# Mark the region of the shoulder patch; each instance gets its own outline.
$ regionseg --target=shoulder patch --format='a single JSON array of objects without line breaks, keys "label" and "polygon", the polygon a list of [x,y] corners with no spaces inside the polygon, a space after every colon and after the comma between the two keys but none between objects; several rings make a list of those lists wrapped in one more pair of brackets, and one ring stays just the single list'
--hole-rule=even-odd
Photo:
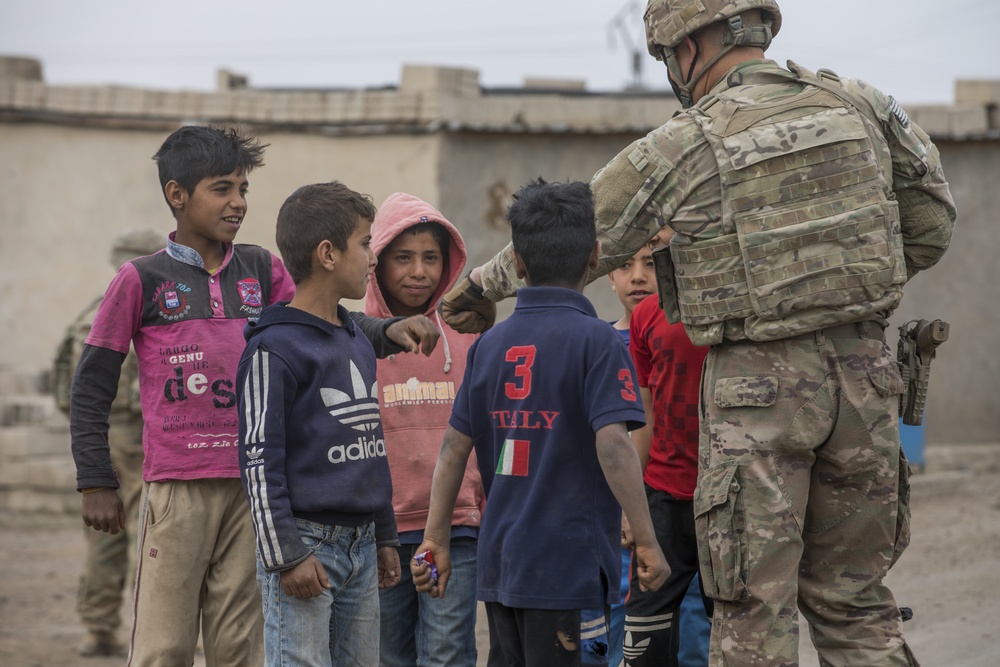
[{"label": "shoulder patch", "polygon": [[894,97],[888,95],[889,108],[893,115],[894,115],[904,128],[908,128],[910,121],[906,113],[894,98]]}]

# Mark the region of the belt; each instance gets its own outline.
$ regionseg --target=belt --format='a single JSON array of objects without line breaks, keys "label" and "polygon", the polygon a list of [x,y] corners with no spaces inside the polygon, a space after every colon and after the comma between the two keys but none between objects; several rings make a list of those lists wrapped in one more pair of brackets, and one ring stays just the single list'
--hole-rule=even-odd
[{"label": "belt", "polygon": [[885,341],[884,326],[878,321],[866,320],[812,331],[797,335],[787,337],[781,340],[794,340],[814,338],[818,340],[825,338],[838,338],[867,339],[872,338]]}]

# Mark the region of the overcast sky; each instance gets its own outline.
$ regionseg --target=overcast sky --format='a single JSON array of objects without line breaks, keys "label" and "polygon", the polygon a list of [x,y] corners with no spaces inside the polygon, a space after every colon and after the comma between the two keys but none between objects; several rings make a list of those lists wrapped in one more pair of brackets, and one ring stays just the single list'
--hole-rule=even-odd
[{"label": "overcast sky", "polygon": [[[42,60],[45,80],[50,84],[117,84],[166,89],[214,90],[216,70],[222,67],[249,76],[251,86],[327,88],[396,85],[404,63],[461,66],[479,70],[481,84],[488,87],[519,86],[526,77],[584,79],[591,90],[618,90],[633,80],[631,51],[641,49],[641,80],[647,87],[666,88],[665,68],[645,53],[641,16],[646,2],[619,0],[433,0],[422,2],[394,0],[246,0],[222,3],[209,0],[0,0],[0,54],[36,57]],[[955,78],[1000,78],[1000,0],[780,0],[784,25],[767,55],[783,63],[789,58],[813,70],[822,67],[866,80],[905,103],[952,102]]]}]

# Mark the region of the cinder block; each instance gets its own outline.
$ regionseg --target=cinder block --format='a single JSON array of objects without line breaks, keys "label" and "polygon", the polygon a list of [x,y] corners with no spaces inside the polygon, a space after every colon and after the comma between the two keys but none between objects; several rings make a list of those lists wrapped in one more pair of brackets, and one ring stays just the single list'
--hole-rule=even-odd
[{"label": "cinder block", "polygon": [[269,122],[272,117],[272,102],[270,93],[256,92],[234,92],[233,96],[234,102],[232,115],[235,120],[247,122]]},{"label": "cinder block", "polygon": [[172,117],[174,118],[182,116],[181,99],[179,95],[175,92],[162,91],[158,94],[155,108],[150,110],[151,115],[159,117]]},{"label": "cinder block", "polygon": [[1000,79],[982,80],[959,80],[955,82],[955,99],[957,104],[1000,104]]},{"label": "cinder block", "polygon": [[68,425],[61,429],[24,426],[10,427],[0,429],[0,461],[14,461],[35,456],[64,456],[71,453]]},{"label": "cinder block", "polygon": [[120,115],[139,116],[145,115],[147,107],[146,96],[146,91],[138,88],[120,87],[114,87],[114,107],[113,112]]},{"label": "cinder block", "polygon": [[47,109],[54,112],[70,112],[76,109],[78,105],[77,100],[79,93],[77,89],[66,86],[52,86],[47,89],[46,102]]},{"label": "cinder block", "polygon": [[118,115],[120,111],[117,106],[117,92],[114,86],[95,86],[90,89],[90,111],[100,115]]},{"label": "cinder block", "polygon": [[203,113],[207,118],[216,119],[230,119],[233,115],[234,95],[226,90],[222,92],[205,94],[203,101]]},{"label": "cinder block", "polygon": [[43,81],[42,64],[40,60],[33,58],[14,56],[0,56],[0,79]]},{"label": "cinder block", "polygon": [[276,122],[291,122],[295,120],[294,98],[294,94],[285,92],[273,92],[269,94],[271,111],[270,118]]},{"label": "cinder block", "polygon": [[958,138],[983,135],[989,128],[989,122],[986,105],[957,105],[950,110],[950,124],[952,135]]},{"label": "cinder block", "polygon": [[79,495],[75,490],[65,491],[42,491],[34,489],[18,488],[6,488],[0,487],[0,509],[10,512],[41,512],[55,514],[79,515],[80,509],[80,502]]},{"label": "cinder block", "polygon": [[44,425],[48,423],[56,410],[54,401],[50,396],[24,394],[12,396],[0,396],[0,426],[37,425]]},{"label": "cinder block", "polygon": [[405,93],[434,93],[467,97],[476,97],[481,95],[479,83],[479,71],[471,69],[413,65],[404,65],[399,90]]},{"label": "cinder block", "polygon": [[325,93],[319,92],[301,92],[294,95],[293,103],[294,105],[294,112],[299,122],[314,123],[322,121],[325,107]]},{"label": "cinder block", "polygon": [[47,393],[49,384],[48,377],[51,373],[46,370],[21,370],[3,366],[0,370],[0,396]]},{"label": "cinder block", "polygon": [[176,94],[179,99],[179,106],[181,114],[184,118],[195,119],[200,119],[203,115],[203,101],[206,94],[193,91],[180,91]]},{"label": "cinder block", "polygon": [[34,457],[22,463],[24,475],[22,484],[26,487],[38,489],[71,490],[76,491],[76,472],[75,465],[69,454],[61,456]]},{"label": "cinder block", "polygon": [[915,122],[931,136],[944,136],[950,134],[950,106],[946,105],[922,105],[907,108],[907,113],[913,122]]},{"label": "cinder block", "polygon": [[10,82],[13,93],[13,101],[15,106],[19,108],[29,108],[34,109],[43,108],[45,104],[46,94],[46,87],[42,82],[36,81],[15,80]]}]

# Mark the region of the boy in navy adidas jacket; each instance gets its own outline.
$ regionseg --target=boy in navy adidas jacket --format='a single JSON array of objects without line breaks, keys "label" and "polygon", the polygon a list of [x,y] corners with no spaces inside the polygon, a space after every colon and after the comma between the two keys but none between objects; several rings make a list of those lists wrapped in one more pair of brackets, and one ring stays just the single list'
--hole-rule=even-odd
[{"label": "boy in navy adidas jacket", "polygon": [[520,190],[508,212],[517,274],[529,285],[518,291],[514,314],[482,335],[469,350],[465,374],[455,402],[434,473],[427,527],[419,551],[430,550],[437,568],[437,581],[427,566],[411,560],[414,585],[434,597],[445,597],[451,572],[449,548],[452,510],[470,453],[474,446],[487,498],[479,537],[477,595],[485,604],[490,630],[489,665],[522,665],[528,667],[580,666],[580,610],[604,607],[618,601],[621,564],[619,546],[622,510],[632,525],[636,544],[634,565],[644,588],[658,589],[670,571],[656,541],[643,491],[639,461],[627,432],[644,424],[643,408],[638,398],[631,359],[616,330],[600,319],[582,292],[590,268],[596,268],[600,245],[596,239],[592,194],[585,183],[550,184],[539,181]]},{"label": "boy in navy adidas jacket", "polygon": [[239,449],[243,481],[257,538],[257,577],[263,599],[265,622],[264,645],[266,664],[378,665],[379,629],[378,588],[392,586],[399,580],[398,541],[391,499],[392,490],[379,410],[374,349],[339,301],[362,298],[377,260],[370,247],[371,224],[377,211],[369,199],[336,182],[302,186],[285,201],[278,215],[276,242],[297,290],[291,302],[266,308],[258,321],[247,325],[247,345],[238,368]]}]

